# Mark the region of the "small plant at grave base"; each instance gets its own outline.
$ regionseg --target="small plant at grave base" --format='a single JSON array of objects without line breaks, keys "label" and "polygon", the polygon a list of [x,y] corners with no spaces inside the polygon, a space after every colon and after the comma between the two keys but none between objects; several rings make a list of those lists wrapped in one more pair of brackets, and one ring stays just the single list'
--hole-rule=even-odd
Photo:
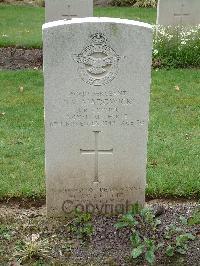
[{"label": "small plant at grave base", "polygon": [[190,218],[188,220],[188,225],[200,225],[200,206],[198,206],[198,207],[194,212]]},{"label": "small plant at grave base", "polygon": [[90,213],[84,213],[82,212],[78,209],[77,208],[74,214],[75,215],[74,219],[70,222],[68,226],[69,226],[70,232],[71,232],[77,236],[79,238],[85,241],[89,239],[93,232],[93,226],[91,222],[92,217]]},{"label": "small plant at grave base", "polygon": [[6,225],[2,224],[0,224],[0,241],[1,239],[10,240],[12,236],[12,234],[10,230]]},{"label": "small plant at grave base", "polygon": [[166,232],[164,236],[165,241],[160,242],[161,231],[159,231],[159,225],[161,225],[161,221],[155,217],[152,209],[148,208],[143,208],[138,204],[133,205],[131,211],[121,217],[120,219],[115,225],[116,228],[119,229],[127,227],[131,230],[130,242],[132,247],[131,256],[134,259],[144,255],[146,261],[151,265],[155,262],[156,256],[156,252],[161,249],[162,249],[167,256],[172,256],[176,253],[185,254],[187,250],[187,245],[188,241],[196,239],[193,235],[189,233],[184,233],[184,230],[173,225],[166,227]]},{"label": "small plant at grave base", "polygon": [[[190,233],[184,233],[184,231],[183,229],[172,224],[171,225],[166,227],[166,231],[164,237],[166,241],[167,245],[166,250],[165,252],[167,256],[171,257],[176,253],[183,254],[181,255],[185,254],[188,248],[187,244],[189,240],[193,240],[196,238]],[[185,226],[185,223],[184,224]]]},{"label": "small plant at grave base", "polygon": [[16,252],[14,254],[14,259],[17,259],[18,262],[23,263],[27,263],[31,260],[33,260],[37,261],[41,259],[47,259],[49,251],[48,244],[48,242],[40,240],[39,239],[39,235],[35,234],[32,234],[31,237],[24,240],[17,241],[15,247],[16,248]]}]

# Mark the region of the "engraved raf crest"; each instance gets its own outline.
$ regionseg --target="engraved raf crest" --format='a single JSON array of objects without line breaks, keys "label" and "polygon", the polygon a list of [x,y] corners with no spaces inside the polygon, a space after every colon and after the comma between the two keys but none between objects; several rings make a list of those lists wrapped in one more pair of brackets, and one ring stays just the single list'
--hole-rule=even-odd
[{"label": "engraved raf crest", "polygon": [[101,33],[94,33],[90,38],[89,45],[84,48],[80,54],[74,55],[74,59],[78,64],[78,71],[83,81],[91,85],[98,86],[104,85],[112,81],[116,77],[118,70],[118,62],[120,57],[112,48],[107,45],[107,40],[105,36]]}]

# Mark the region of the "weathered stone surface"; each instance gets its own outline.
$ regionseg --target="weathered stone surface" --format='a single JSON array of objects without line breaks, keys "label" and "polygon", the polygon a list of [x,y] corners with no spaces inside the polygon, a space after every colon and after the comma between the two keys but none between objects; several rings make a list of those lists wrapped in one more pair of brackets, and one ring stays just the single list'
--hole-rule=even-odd
[{"label": "weathered stone surface", "polygon": [[92,17],[93,15],[93,0],[46,0],[45,3],[45,21],[48,22],[65,19],[68,20],[72,18]]},{"label": "weathered stone surface", "polygon": [[144,203],[145,199],[148,119],[149,109],[149,97],[151,70],[152,28],[147,24],[133,21],[107,18],[87,18],[83,19],[73,19],[69,21],[57,21],[43,25],[44,53],[45,104],[47,200],[48,215],[59,215],[63,213],[70,213],[76,206],[85,211],[108,213],[121,212],[126,211],[129,205],[134,202]]},{"label": "weathered stone surface", "polygon": [[171,26],[176,26],[181,25],[179,26],[186,25],[196,25],[200,24],[200,1],[198,0],[159,0],[158,5],[157,20],[157,24],[159,25],[168,26],[173,25]]}]

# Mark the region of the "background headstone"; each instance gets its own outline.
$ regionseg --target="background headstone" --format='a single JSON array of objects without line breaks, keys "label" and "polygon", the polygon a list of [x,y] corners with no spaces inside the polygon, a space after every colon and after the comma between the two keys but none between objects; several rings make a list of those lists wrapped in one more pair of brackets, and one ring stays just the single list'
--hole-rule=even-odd
[{"label": "background headstone", "polygon": [[93,0],[46,0],[45,3],[45,21],[48,22],[65,19],[68,20],[73,18],[92,17],[93,15]]},{"label": "background headstone", "polygon": [[60,21],[48,23],[43,26],[44,52],[45,104],[47,198],[47,209],[49,215],[59,215],[63,213],[69,213],[76,207],[84,211],[108,213],[125,212],[130,204],[137,202],[143,204],[145,200],[148,120],[151,71],[152,37],[152,30],[150,25],[134,21],[106,18],[86,18],[84,19],[73,19],[69,21]]},{"label": "background headstone", "polygon": [[159,0],[158,4],[157,19],[157,24],[159,25],[168,26],[173,25],[171,26],[176,26],[181,25],[179,26],[192,25],[196,25],[200,24],[200,0]]}]

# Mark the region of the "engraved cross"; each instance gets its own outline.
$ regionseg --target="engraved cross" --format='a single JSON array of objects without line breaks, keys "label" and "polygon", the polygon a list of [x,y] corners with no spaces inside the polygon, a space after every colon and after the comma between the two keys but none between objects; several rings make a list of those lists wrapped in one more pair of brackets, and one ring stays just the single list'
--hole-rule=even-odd
[{"label": "engraved cross", "polygon": [[68,20],[72,19],[73,17],[77,17],[77,15],[75,15],[71,14],[71,6],[69,5],[67,5],[67,14],[63,14],[62,17],[64,17]]},{"label": "engraved cross", "polygon": [[179,17],[180,18],[180,22],[182,25],[183,17],[191,15],[188,13],[184,13],[183,8],[184,8],[184,4],[182,4],[181,7],[181,12],[179,13],[174,13],[175,18],[176,17]]},{"label": "engraved cross", "polygon": [[95,147],[94,149],[90,149],[86,150],[80,149],[81,154],[84,155],[95,155],[95,171],[94,182],[99,182],[99,155],[102,154],[113,154],[113,149],[111,149],[105,150],[97,148],[99,147],[98,139],[99,135],[99,133],[102,131],[93,131],[95,135]]}]

